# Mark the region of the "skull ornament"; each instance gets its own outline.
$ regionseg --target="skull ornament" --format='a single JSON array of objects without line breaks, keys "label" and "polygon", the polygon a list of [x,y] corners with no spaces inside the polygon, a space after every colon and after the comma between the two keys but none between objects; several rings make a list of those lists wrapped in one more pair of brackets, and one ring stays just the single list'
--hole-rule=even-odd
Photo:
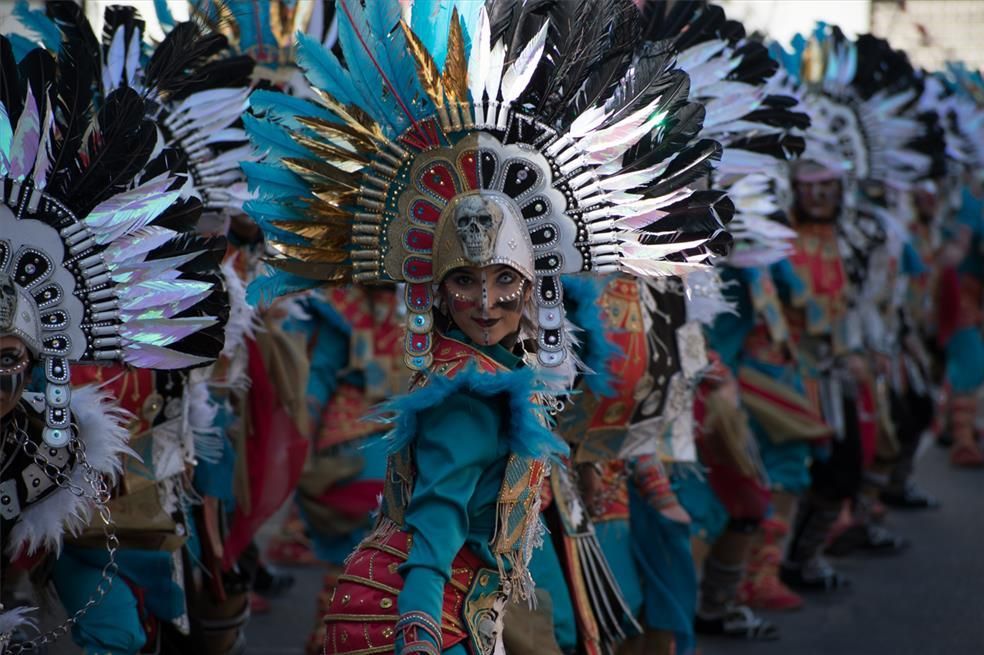
[{"label": "skull ornament", "polygon": [[477,194],[462,199],[454,208],[453,221],[466,259],[475,264],[483,264],[493,256],[497,234],[503,220],[503,209],[492,199]]},{"label": "skull ornament", "polygon": [[0,273],[0,333],[5,333],[10,331],[13,327],[16,314],[18,297],[17,291],[10,276],[5,273]]}]

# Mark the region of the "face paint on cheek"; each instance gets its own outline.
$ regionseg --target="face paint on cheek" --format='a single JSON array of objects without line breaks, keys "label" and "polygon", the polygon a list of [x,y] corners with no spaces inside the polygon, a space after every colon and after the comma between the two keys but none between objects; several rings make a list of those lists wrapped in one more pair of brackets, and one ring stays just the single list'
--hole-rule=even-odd
[{"label": "face paint on cheek", "polygon": [[452,292],[450,300],[453,312],[460,313],[467,312],[472,310],[478,306],[478,302],[473,298],[455,293]]},{"label": "face paint on cheek", "polygon": [[8,374],[0,375],[0,392],[9,395],[13,395],[19,392],[24,382],[24,378],[25,372],[23,370]]},{"label": "face paint on cheek", "polygon": [[518,289],[509,294],[498,297],[496,301],[495,306],[508,313],[514,313],[519,311],[522,305],[522,300],[526,285],[525,280],[521,280]]}]

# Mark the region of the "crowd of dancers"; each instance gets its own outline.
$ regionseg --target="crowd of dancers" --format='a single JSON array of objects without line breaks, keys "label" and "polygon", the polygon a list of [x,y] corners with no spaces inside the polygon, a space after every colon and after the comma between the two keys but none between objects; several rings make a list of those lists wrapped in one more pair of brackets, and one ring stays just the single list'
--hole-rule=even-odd
[{"label": "crowd of dancers", "polygon": [[[87,655],[248,653],[247,622],[294,582],[276,565],[304,566],[325,583],[312,616],[307,652],[315,654],[695,654],[702,634],[767,641],[782,637],[760,610],[794,610],[851,585],[835,561],[859,552],[894,556],[909,545],[883,525],[887,511],[938,506],[911,478],[919,444],[930,436],[949,449],[954,467],[984,467],[978,428],[984,368],[984,77],[956,61],[939,71],[921,70],[886,40],[822,24],[786,45],[749,32],[713,3],[677,0],[191,0],[179,22],[164,1],[106,8],[98,34],[79,4],[52,0],[42,8],[16,4],[17,31],[0,36],[0,606],[0,653],[41,652],[57,639],[71,640]],[[261,528],[277,521],[275,537],[260,540]],[[166,35],[149,37],[151,18]]]}]

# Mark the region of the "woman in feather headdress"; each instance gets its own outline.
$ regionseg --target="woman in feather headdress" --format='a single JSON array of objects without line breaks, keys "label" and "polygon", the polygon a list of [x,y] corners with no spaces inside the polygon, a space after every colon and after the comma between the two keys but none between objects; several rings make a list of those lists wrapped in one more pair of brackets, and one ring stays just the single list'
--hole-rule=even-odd
[{"label": "woman in feather headdress", "polygon": [[[195,232],[203,209],[209,217],[239,207],[246,191],[238,161],[249,154],[245,133],[235,125],[245,101],[253,62],[247,57],[225,56],[226,40],[188,22],[175,27],[150,57],[144,57],[144,23],[132,8],[116,7],[106,10],[102,47],[83,18],[62,3],[51,3],[47,15],[18,6],[21,16],[43,37],[47,26],[65,35],[61,43],[44,43],[61,56],[88,57],[86,65],[97,84],[91,102],[103,112],[115,97],[133,98],[131,118],[152,121],[155,151],[161,152],[142,175],[152,178],[172,170],[179,180],[177,206],[156,224],[144,228],[146,256],[160,268],[157,293],[192,308],[196,297],[213,284],[223,292],[198,297],[199,306],[232,317],[217,340],[205,332],[187,346],[215,350],[203,364],[220,355],[224,381],[232,378],[230,358],[242,345],[250,320],[242,286],[228,265],[218,269],[226,248],[225,239],[204,238]],[[233,458],[216,403],[224,396],[211,369],[187,373],[163,370],[171,365],[161,356],[155,361],[128,366],[75,367],[72,384],[103,383],[135,417],[128,425],[137,457],[125,460],[126,476],[111,505],[118,523],[116,562],[130,586],[118,585],[107,594],[104,603],[79,615],[74,636],[81,646],[114,648],[126,653],[162,633],[155,622],[176,625],[175,635],[190,626],[199,634],[201,624],[244,611],[246,590],[239,590],[218,616],[208,616],[206,596],[217,588],[203,590],[182,578],[189,561],[204,562],[219,579],[221,558],[211,554],[216,544],[218,512],[207,512],[191,500],[206,496],[213,510],[219,499],[230,500]],[[73,615],[88,603],[90,583],[100,577],[104,556],[93,548],[97,524],[68,544],[53,570],[53,581],[68,612]],[[203,551],[187,557],[183,547],[191,523],[197,523],[193,532],[208,535]],[[198,608],[192,623],[186,614],[189,603]],[[235,622],[223,621],[220,633],[232,625],[235,640]],[[171,290],[167,280],[181,281]]]},{"label": "woman in feather headdress", "polygon": [[491,654],[498,646],[509,599],[531,597],[527,560],[539,533],[539,490],[548,456],[565,448],[545,427],[551,384],[569,360],[560,273],[633,271],[644,276],[699,268],[708,254],[706,242],[723,229],[717,194],[690,196],[691,172],[716,151],[711,143],[694,149],[669,137],[662,125],[677,111],[681,76],[667,56],[650,68],[636,68],[631,57],[604,60],[614,37],[603,18],[632,6],[625,2],[564,3],[542,9],[505,2],[415,6],[404,17],[396,4],[337,2],[344,66],[327,49],[312,57],[305,71],[318,101],[268,102],[263,111],[267,134],[281,136],[281,150],[246,168],[262,199],[252,212],[277,249],[275,282],[280,292],[302,290],[328,282],[406,281],[406,363],[414,372],[410,393],[384,406],[394,425],[381,515],[376,529],[351,556],[328,607],[326,647],[330,653],[393,645],[402,652],[470,651]]},{"label": "woman in feather headdress", "polygon": [[[718,376],[725,368],[708,370],[700,324],[712,323],[715,315],[729,310],[715,276],[695,273],[682,282],[652,286],[626,278],[609,281],[601,300],[606,315],[603,326],[592,320],[584,338],[588,368],[605,373],[585,376],[584,391],[560,418],[562,433],[578,444],[578,460],[604,459],[601,464],[581,469],[592,495],[587,505],[596,514],[598,538],[629,604],[639,614],[647,632],[626,647],[659,650],[693,648],[695,610],[700,631],[750,638],[774,638],[776,628],[737,604],[737,588],[750,539],[765,508],[759,472],[745,451],[752,448],[740,408],[720,399],[715,406],[715,430],[705,431],[700,450],[701,462],[707,462],[711,452],[718,455],[707,477],[683,473],[693,462],[694,409],[726,395],[729,384]],[[775,83],[776,67],[763,46],[746,41],[741,24],[726,20],[721,8],[701,3],[643,2],[642,39],[655,43],[669,39],[679,43],[678,66],[692,74],[689,95],[692,120],[687,130],[691,139],[716,138],[725,150],[713,173],[714,186],[728,189],[736,214],[727,229],[739,239],[733,259],[746,265],[760,264],[784,249],[778,238],[792,234],[763,216],[775,202],[769,180],[803,145],[793,132],[804,125],[804,116]],[[693,559],[704,572],[699,608],[693,605],[698,593]],[[704,553],[713,545],[711,556],[691,555],[690,532]],[[629,356],[597,356],[609,351],[617,343]],[[700,378],[709,378],[695,397],[693,390]],[[610,459],[622,452],[636,455],[628,460]],[[589,295],[580,290],[575,294],[579,303]],[[727,416],[727,430],[721,430],[722,416]],[[585,311],[571,317],[578,324]]]},{"label": "woman in feather headdress", "polygon": [[[800,481],[809,465],[809,485],[802,494],[781,574],[784,583],[802,590],[832,590],[848,584],[822,555],[834,524],[846,503],[862,511],[867,506],[859,496],[865,464],[873,458],[876,443],[886,436],[885,423],[877,421],[879,402],[872,368],[863,352],[871,346],[864,329],[877,305],[863,301],[865,292],[884,271],[870,265],[884,240],[884,224],[864,203],[863,186],[913,183],[927,172],[931,161],[914,146],[925,128],[907,109],[919,94],[907,61],[887,76],[882,68],[899,60],[888,44],[867,34],[852,42],[837,29],[820,24],[810,40],[796,39],[794,53],[776,52],[793,77],[804,81],[804,98],[813,120],[803,158],[791,172],[794,201],[789,217],[797,235],[790,261],[794,275],[776,281],[800,367],[802,386],[799,392],[810,402],[797,404],[821,417],[835,436],[808,444],[808,433],[791,440],[796,423],[762,444],[771,479],[776,480],[777,497],[789,494],[777,486],[784,476]],[[866,549],[888,554],[900,551],[906,542],[872,524],[867,512],[861,511],[851,538]],[[778,415],[796,416],[796,405]],[[795,503],[782,503],[791,515]],[[770,582],[762,590],[777,588]]]},{"label": "woman in feather headdress", "polygon": [[[136,458],[120,461],[128,435],[127,425],[135,417],[109,401],[109,389],[73,385],[81,368],[69,364],[124,364],[135,368],[173,371],[204,366],[216,358],[224,345],[225,301],[214,252],[223,250],[223,242],[205,240],[188,233],[187,222],[196,220],[201,204],[185,192],[188,175],[171,148],[163,147],[150,100],[126,85],[96,93],[100,56],[97,43],[80,9],[70,2],[51,7],[51,27],[60,39],[53,49],[24,49],[20,63],[15,61],[10,41],[0,37],[0,169],[4,201],[0,208],[0,265],[4,363],[4,422],[4,546],[11,559],[27,566],[60,549],[63,531],[88,542],[89,566],[72,570],[72,590],[59,590],[79,603],[72,615],[77,637],[83,634],[82,621],[134,601],[125,584],[110,585],[116,573],[130,566],[118,547],[125,522],[114,495],[118,473],[136,466]],[[135,652],[143,642],[139,617],[114,614],[111,635],[123,638],[115,652]],[[37,386],[27,386],[26,375],[34,369]],[[156,453],[144,452],[148,467]]]}]

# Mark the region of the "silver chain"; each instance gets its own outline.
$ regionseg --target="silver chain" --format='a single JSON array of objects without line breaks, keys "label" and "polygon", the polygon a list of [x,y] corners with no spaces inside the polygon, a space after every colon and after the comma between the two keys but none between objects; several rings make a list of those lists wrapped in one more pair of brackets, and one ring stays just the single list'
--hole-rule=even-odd
[{"label": "silver chain", "polygon": [[[24,652],[32,652],[61,638],[86,615],[89,610],[100,604],[112,586],[113,580],[118,571],[116,559],[119,543],[108,502],[111,496],[111,491],[103,476],[90,465],[86,458],[84,441],[73,439],[69,445],[82,469],[85,482],[89,485],[93,495],[87,495],[89,491],[72,481],[69,475],[60,470],[54,477],[49,475],[58,487],[66,489],[78,497],[92,500],[96,503],[96,507],[106,541],[106,547],[109,557],[101,572],[101,579],[85,604],[71,616],[54,628],[28,641],[10,645],[4,652],[13,655]],[[46,474],[54,467],[40,451],[37,444],[27,438],[22,444],[27,454],[33,458]]]}]

